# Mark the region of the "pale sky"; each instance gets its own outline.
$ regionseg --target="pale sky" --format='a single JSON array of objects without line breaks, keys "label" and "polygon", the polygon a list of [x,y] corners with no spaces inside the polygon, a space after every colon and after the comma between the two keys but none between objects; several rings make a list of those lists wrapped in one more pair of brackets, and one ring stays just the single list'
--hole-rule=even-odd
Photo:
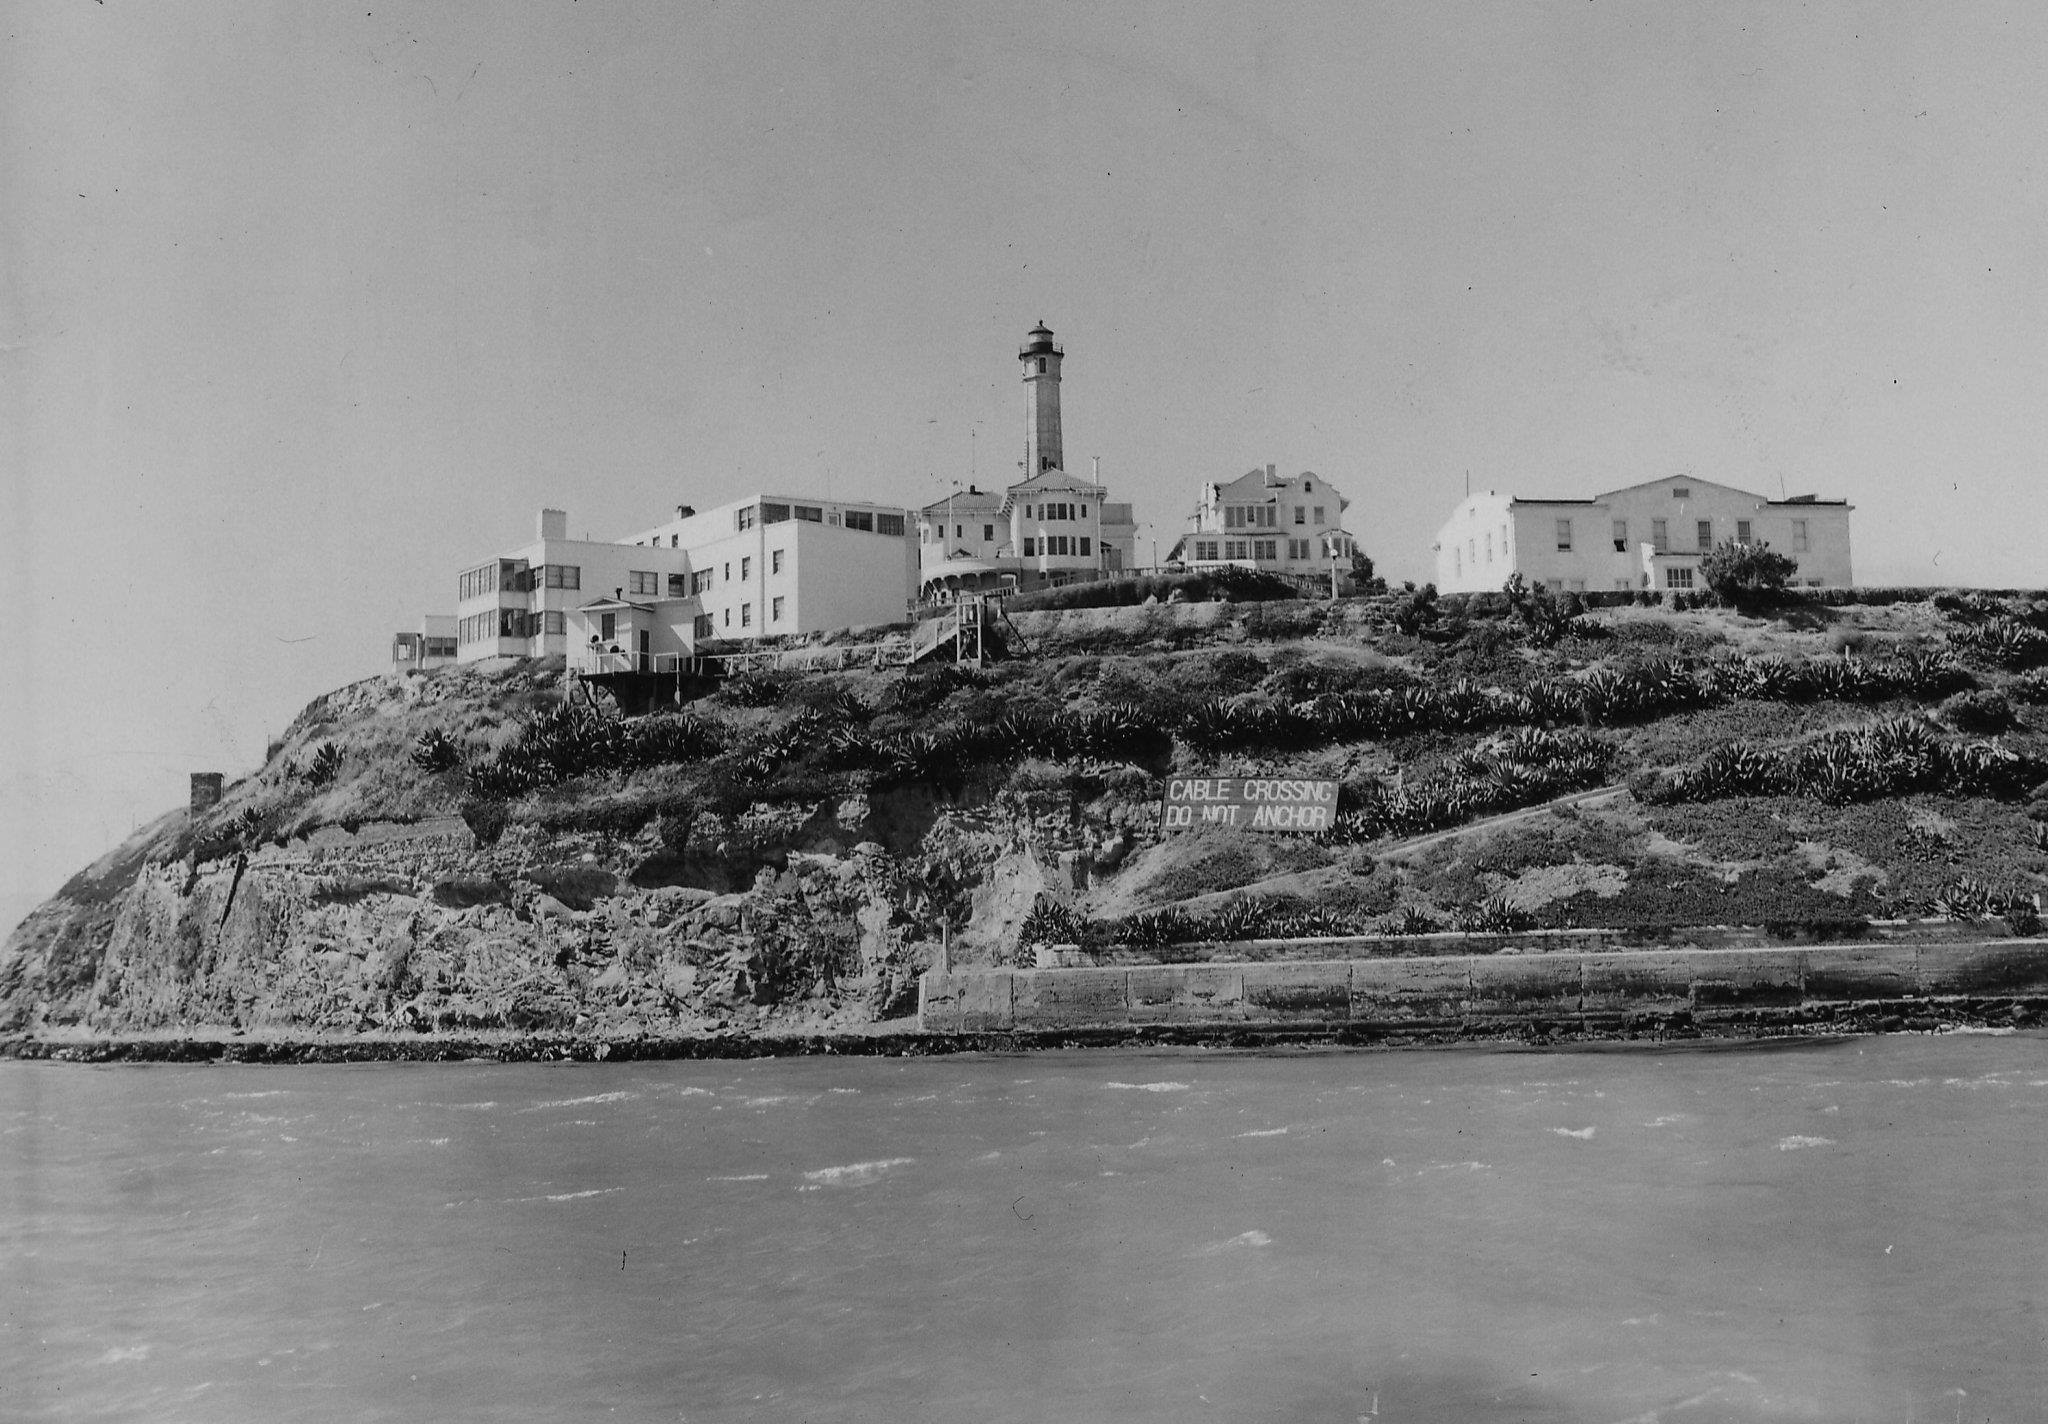
[{"label": "pale sky", "polygon": [[1137,5],[602,3],[61,3],[0,5],[1,547],[25,596],[3,644],[13,670],[0,697],[0,917],[9,922],[135,825],[183,802],[190,770],[243,774],[310,697],[387,667],[390,634],[452,607],[459,568],[528,539],[539,505],[567,507],[572,534],[608,537],[761,487],[919,505],[976,469],[985,486],[1008,477],[1024,440],[1016,345],[1043,318],[1065,344],[1065,450],[1169,540],[1203,484],[1266,463],[1316,471],[1351,496],[1349,526],[1393,578],[1428,578],[1432,535],[1466,487],[1571,497],[1683,470],[1750,489],[1850,498],[1858,581],[2041,585],[2039,451],[2048,446],[2048,195],[2039,157],[2048,128],[2048,8],[2036,4],[1194,3]]}]

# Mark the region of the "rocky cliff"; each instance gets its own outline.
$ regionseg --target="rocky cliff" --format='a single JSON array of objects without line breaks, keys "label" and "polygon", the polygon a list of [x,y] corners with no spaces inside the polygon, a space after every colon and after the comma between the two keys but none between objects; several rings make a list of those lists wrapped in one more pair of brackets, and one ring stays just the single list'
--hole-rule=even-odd
[{"label": "rocky cliff", "polygon": [[[1630,607],[1543,622],[1501,607],[1442,608],[1393,599],[1079,610],[1020,617],[1026,656],[989,671],[904,672],[857,652],[821,670],[756,673],[647,719],[567,711],[560,663],[518,663],[368,680],[315,700],[253,773],[205,812],[169,814],[78,875],[0,948],[0,1029],[17,1034],[233,1031],[326,1035],[399,1031],[684,1036],[726,1029],[853,1029],[911,1011],[917,977],[945,951],[956,965],[1017,963],[1045,940],[1078,940],[1099,956],[1173,959],[1189,941],[1322,933],[1832,921],[1936,912],[2023,924],[2048,868],[2038,813],[2048,687],[2023,668],[2035,602],[1944,611],[1924,600],[1773,618]],[[1158,830],[1159,787],[1171,771],[1325,777],[1343,785],[1344,825],[1327,837]],[[1547,806],[1558,795],[1604,786],[1601,798]]]}]

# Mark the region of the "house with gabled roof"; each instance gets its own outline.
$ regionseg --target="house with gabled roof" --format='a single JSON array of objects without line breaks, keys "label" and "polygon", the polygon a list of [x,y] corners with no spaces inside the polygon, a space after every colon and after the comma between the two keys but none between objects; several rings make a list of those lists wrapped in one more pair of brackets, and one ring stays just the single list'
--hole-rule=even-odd
[{"label": "house with gabled roof", "polygon": [[1350,501],[1325,479],[1311,470],[1281,478],[1271,463],[1230,481],[1206,483],[1187,530],[1175,544],[1167,560],[1197,567],[1232,564],[1292,575],[1328,574],[1334,560],[1347,566],[1358,545],[1343,524]]},{"label": "house with gabled roof", "polygon": [[1847,587],[1853,582],[1848,501],[1804,495],[1776,499],[1687,474],[1646,481],[1587,498],[1523,498],[1491,490],[1466,497],[1440,529],[1434,547],[1439,592],[1497,591],[1516,573],[1529,585],[1574,592],[1651,590],[1677,594],[1705,587],[1698,568],[1705,555],[1722,543],[1761,544],[1796,561],[1795,585],[1803,587]]}]

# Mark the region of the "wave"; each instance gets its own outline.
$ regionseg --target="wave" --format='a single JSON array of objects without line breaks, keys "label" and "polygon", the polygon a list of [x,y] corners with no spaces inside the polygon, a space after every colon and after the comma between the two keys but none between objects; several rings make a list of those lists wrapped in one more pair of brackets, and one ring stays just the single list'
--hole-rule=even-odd
[{"label": "wave", "polygon": [[826,1186],[862,1185],[875,1180],[893,1168],[913,1162],[912,1158],[900,1157],[875,1160],[824,1168],[803,1173],[806,1182],[811,1184],[802,1190],[814,1190]]},{"label": "wave", "polygon": [[1788,1151],[1819,1146],[1835,1145],[1833,1139],[1815,1136],[1791,1135],[1781,1139],[1776,1145],[1779,1151]]},{"label": "wave", "polygon": [[1595,1134],[1596,1128],[1591,1126],[1581,1129],[1571,1129],[1560,1127],[1551,1129],[1555,1134],[1566,1137],[1581,1140],[1590,1140]]},{"label": "wave", "polygon": [[534,1112],[564,1107],[607,1103],[638,1098],[638,1093],[622,1090],[617,1090],[594,1095],[563,1100],[556,1100],[538,1103],[521,1110],[523,1112]]},{"label": "wave", "polygon": [[1153,1092],[1189,1091],[1190,1085],[1181,1082],[1161,1081],[1142,1083],[1130,1083],[1118,1081],[1111,1081],[1104,1084],[1106,1089],[1137,1090]]}]

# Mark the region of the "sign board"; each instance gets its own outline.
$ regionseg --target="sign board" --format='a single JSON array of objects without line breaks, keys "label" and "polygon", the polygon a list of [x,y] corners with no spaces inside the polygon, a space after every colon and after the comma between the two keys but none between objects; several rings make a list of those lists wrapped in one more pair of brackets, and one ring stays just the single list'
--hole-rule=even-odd
[{"label": "sign board", "polygon": [[1333,828],[1338,796],[1337,781],[1287,778],[1169,777],[1162,806],[1162,830],[1167,832],[1217,826],[1269,831],[1320,832]]}]

